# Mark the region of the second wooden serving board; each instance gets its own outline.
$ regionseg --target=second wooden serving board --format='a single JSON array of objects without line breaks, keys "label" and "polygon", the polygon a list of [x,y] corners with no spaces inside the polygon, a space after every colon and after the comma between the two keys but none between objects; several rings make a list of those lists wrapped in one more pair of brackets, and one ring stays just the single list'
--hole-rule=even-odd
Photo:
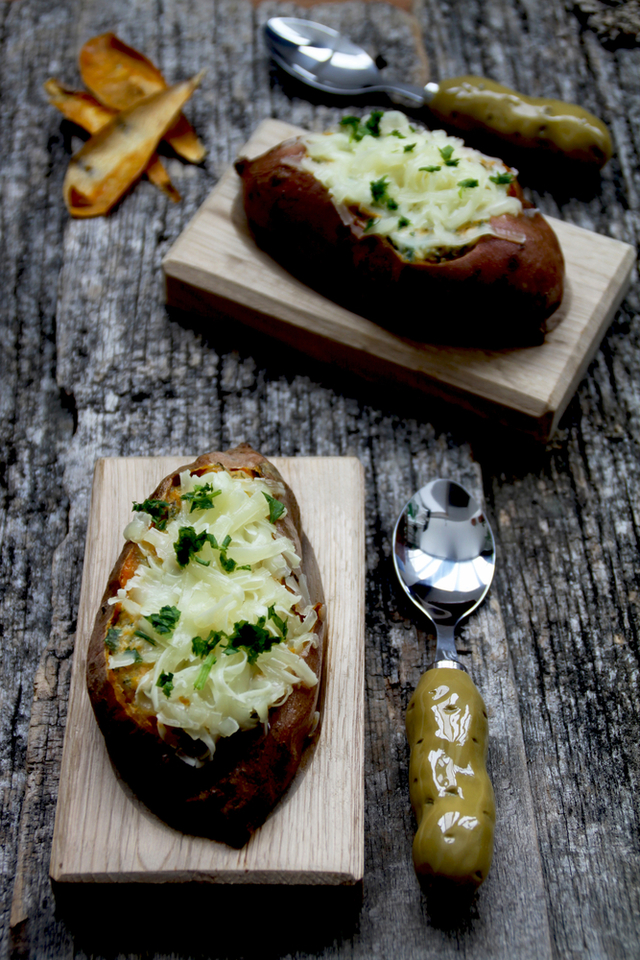
[{"label": "second wooden serving board", "polygon": [[131,517],[131,502],[144,500],[164,476],[195,457],[110,458],[97,461],[87,537],[74,660],[50,870],[52,878],[60,883],[103,882],[184,882],[300,884],[354,884],[363,876],[364,846],[364,490],[362,466],[356,458],[272,458],[298,498],[305,530],[318,559],[327,605],[327,633],[321,730],[286,795],[245,847],[238,851],[218,842],[181,833],[166,825],[137,800],[112,766],[90,704],[85,681],[86,654],[93,623],[111,569],[123,545],[122,530]]},{"label": "second wooden serving board", "polygon": [[[545,440],[553,433],[627,290],[636,253],[630,245],[548,217],[559,239],[566,260],[566,290],[564,302],[552,320],[556,325],[541,346],[493,351],[416,343],[399,337],[333,303],[295,279],[255,245],[248,229],[241,204],[239,179],[232,168],[222,178],[163,260],[168,304],[207,315],[212,324],[227,324],[229,317],[315,357],[346,368],[370,380],[397,383]],[[302,130],[280,121],[265,120],[239,154],[252,157]]]}]

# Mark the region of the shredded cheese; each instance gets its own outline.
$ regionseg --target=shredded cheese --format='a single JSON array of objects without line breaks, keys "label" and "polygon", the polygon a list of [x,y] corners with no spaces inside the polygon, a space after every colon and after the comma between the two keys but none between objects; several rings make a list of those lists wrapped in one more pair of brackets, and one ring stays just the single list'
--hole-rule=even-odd
[{"label": "shredded cheese", "polygon": [[346,216],[355,209],[364,221],[364,233],[387,237],[407,260],[439,259],[451,251],[471,244],[483,235],[496,233],[490,222],[491,218],[506,214],[519,215],[522,211],[521,201],[508,195],[510,171],[500,160],[487,157],[441,130],[431,131],[414,127],[402,112],[391,111],[357,122],[355,118],[344,118],[340,126],[323,134],[309,134],[304,137],[308,155],[300,163],[326,186],[337,206]]},{"label": "shredded cheese", "polygon": [[[138,512],[125,530],[125,537],[137,543],[143,557],[134,575],[110,602],[120,604],[120,615],[107,635],[108,667],[136,685],[135,701],[142,709],[155,714],[161,735],[169,728],[180,728],[194,741],[194,756],[184,758],[189,762],[211,758],[219,738],[266,723],[270,709],[285,702],[296,685],[316,686],[318,679],[301,655],[317,642],[314,630],[318,615],[311,604],[292,541],[280,535],[270,517],[271,504],[285,491],[279,483],[217,469],[198,477],[184,471],[168,521],[159,530],[148,513]],[[184,535],[192,545],[186,563],[181,563],[176,546]],[[210,499],[201,507],[203,489]]]}]

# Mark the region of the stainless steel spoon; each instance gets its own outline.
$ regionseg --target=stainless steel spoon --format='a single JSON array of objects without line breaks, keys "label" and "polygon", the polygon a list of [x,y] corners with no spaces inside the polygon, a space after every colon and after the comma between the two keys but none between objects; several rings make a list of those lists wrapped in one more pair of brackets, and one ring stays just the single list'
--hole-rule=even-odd
[{"label": "stainless steel spoon", "polygon": [[421,86],[385,79],[369,54],[333,29],[316,22],[297,18],[278,17],[269,19],[265,27],[266,44],[273,61],[287,73],[311,87],[328,94],[350,96],[380,92],[388,95],[396,102],[415,108],[427,106],[437,121],[464,132],[487,133],[520,148],[542,149],[591,166],[601,167],[612,155],[612,142],[606,126],[597,118],[580,106],[553,99],[529,97],[486,78],[474,76],[463,76]]},{"label": "stainless steel spoon", "polygon": [[436,625],[437,645],[434,667],[424,674],[409,704],[406,721],[411,753],[409,773],[411,802],[419,825],[413,845],[414,866],[420,879],[445,881],[471,888],[479,886],[486,877],[492,860],[495,813],[493,790],[486,769],[488,734],[487,712],[482,697],[458,660],[454,637],[455,626],[479,605],[491,585],[495,564],[495,548],[492,532],[479,504],[459,483],[439,478],[425,485],[410,499],[399,518],[394,531],[393,554],[396,572],[407,596]]},{"label": "stainless steel spoon", "polygon": [[335,95],[352,95],[364,92],[383,92],[401,99],[412,106],[424,106],[438,90],[438,84],[429,84],[425,87],[399,82],[388,82],[383,79],[376,64],[365,51],[331,28],[316,22],[294,18],[278,17],[269,19],[265,27],[265,38],[271,57],[286,72],[317,90]]},{"label": "stainless steel spoon", "polygon": [[495,549],[492,531],[479,505],[463,487],[454,481],[437,478],[423,487],[409,500],[395,526],[393,559],[399,580],[409,598],[435,624],[437,637],[435,662],[462,668],[455,649],[454,630],[458,622],[474,610],[486,595],[493,577],[495,564]]}]

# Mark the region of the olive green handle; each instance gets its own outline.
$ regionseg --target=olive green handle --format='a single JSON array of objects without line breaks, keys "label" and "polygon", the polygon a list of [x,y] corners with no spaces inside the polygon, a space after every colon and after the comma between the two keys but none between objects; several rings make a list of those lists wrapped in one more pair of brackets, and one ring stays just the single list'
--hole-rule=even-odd
[{"label": "olive green handle", "polygon": [[488,725],[486,709],[481,696],[468,674],[461,670],[438,667],[424,673],[408,706],[406,724],[411,753],[409,770],[411,803],[419,826],[413,844],[413,857],[416,873],[420,879],[442,878],[466,887],[477,887],[486,879],[492,860],[495,819],[494,793],[486,768]]},{"label": "olive green handle", "polygon": [[437,91],[429,103],[429,109],[441,122],[458,128],[462,131],[482,131],[489,132],[519,147],[542,148],[576,161],[602,167],[612,156],[612,144],[609,132],[604,123],[580,106],[558,100],[528,97],[488,79],[474,76],[463,76],[440,82]]}]

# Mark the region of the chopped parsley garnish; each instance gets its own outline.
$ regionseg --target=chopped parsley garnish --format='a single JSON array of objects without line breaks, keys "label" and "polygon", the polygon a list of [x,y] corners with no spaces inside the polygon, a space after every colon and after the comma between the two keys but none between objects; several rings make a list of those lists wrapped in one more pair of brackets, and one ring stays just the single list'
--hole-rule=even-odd
[{"label": "chopped parsley garnish", "polygon": [[274,523],[281,517],[285,510],[284,504],[280,501],[263,491],[263,493],[269,505],[269,522]]},{"label": "chopped parsley garnish", "polygon": [[198,636],[191,640],[193,655],[204,659],[194,685],[194,689],[199,690],[203,689],[212,668],[216,661],[214,650],[221,640],[227,640],[223,651],[227,655],[234,655],[241,647],[245,649],[249,664],[255,664],[260,654],[270,650],[272,646],[286,639],[288,630],[288,623],[275,612],[275,605],[268,607],[268,616],[273,622],[280,633],[282,637],[274,637],[265,629],[266,617],[261,617],[254,625],[245,620],[234,623],[233,632],[229,635],[212,630],[206,640]]},{"label": "chopped parsley garnish", "polygon": [[404,153],[408,153],[413,151],[416,145],[415,141],[414,143],[410,144],[404,146]]},{"label": "chopped parsley garnish", "polygon": [[[227,536],[222,545],[218,545],[215,535],[204,532],[196,534],[195,529],[190,526],[181,528],[178,539],[174,544],[177,561],[180,566],[185,567],[192,558],[202,566],[210,566],[211,561],[199,558],[197,554],[204,546],[206,542],[210,543],[212,548],[220,551],[219,559],[221,566],[225,572],[230,573],[237,569],[242,570],[251,570],[250,564],[238,567],[236,561],[227,557],[227,549],[231,541],[231,537]],[[277,501],[273,501],[281,507],[280,514],[284,510],[284,506]]]},{"label": "chopped parsley garnish", "polygon": [[369,218],[367,223],[363,229],[364,234],[365,233],[369,231],[375,223],[375,219],[373,218]]},{"label": "chopped parsley garnish", "polygon": [[277,615],[275,611],[275,605],[271,605],[268,609],[268,616],[272,621],[281,633],[283,639],[286,639],[288,630],[288,626],[287,622]]},{"label": "chopped parsley garnish", "polygon": [[479,183],[477,179],[471,178],[459,181],[457,185],[463,189],[468,189],[477,187]]},{"label": "chopped parsley garnish", "polygon": [[379,180],[370,182],[370,188],[373,202],[378,205],[386,205],[389,210],[398,210],[398,203],[393,199],[389,197],[387,192],[388,184],[385,176]]},{"label": "chopped parsley garnish", "polygon": [[191,526],[187,526],[180,529],[177,541],[174,542],[174,547],[178,564],[182,567],[186,566],[192,558],[202,565],[206,566],[210,566],[210,561],[205,561],[195,556],[204,546],[206,542],[210,542],[216,548],[217,544],[213,536],[204,532],[196,534],[195,528]]},{"label": "chopped parsley garnish", "polygon": [[138,650],[134,648],[127,648],[123,653],[128,653],[133,655],[133,663],[138,663],[142,662],[142,657]]},{"label": "chopped parsley garnish", "polygon": [[145,633],[139,630],[134,631],[134,635],[146,641],[155,647],[157,641]]},{"label": "chopped parsley garnish", "polygon": [[406,136],[402,134],[399,130],[395,129],[389,134],[398,138],[402,139],[406,139]]},{"label": "chopped parsley garnish", "polygon": [[383,116],[383,111],[372,111],[370,116],[365,125],[366,130],[372,137],[380,137],[380,121]]},{"label": "chopped parsley garnish", "polygon": [[113,628],[109,628],[106,635],[105,640],[105,646],[109,649],[111,653],[115,653],[119,645],[120,633],[117,629]]},{"label": "chopped parsley garnish", "polygon": [[191,503],[190,513],[196,510],[202,510],[214,508],[213,498],[221,494],[222,490],[215,490],[212,484],[208,483],[202,485],[195,485],[194,490],[181,496],[181,501],[186,501]]},{"label": "chopped parsley garnish", "polygon": [[447,147],[439,148],[439,152],[446,166],[457,166],[459,163],[459,159],[452,159],[454,147],[450,145],[445,146]]},{"label": "chopped parsley garnish", "polygon": [[194,684],[194,689],[199,691],[203,689],[212,667],[216,661],[216,657],[211,651],[204,660]]},{"label": "chopped parsley garnish", "polygon": [[362,139],[366,133],[360,132],[361,126],[359,118],[355,116],[345,116],[340,121],[340,125],[351,128],[350,138],[358,141]]},{"label": "chopped parsley garnish", "polygon": [[441,166],[437,165],[430,165],[428,166],[421,167],[420,166],[419,171],[430,172],[436,172],[440,170],[441,170]]},{"label": "chopped parsley garnish", "polygon": [[156,632],[162,635],[173,633],[181,615],[181,611],[174,606],[164,605],[158,613],[154,614],[150,614],[145,617],[151,624]]},{"label": "chopped parsley garnish", "polygon": [[206,640],[205,640],[198,636],[194,637],[191,642],[192,646],[192,651],[194,655],[203,658],[211,652],[224,636],[224,633],[211,630]]},{"label": "chopped parsley garnish", "polygon": [[162,672],[156,684],[156,686],[160,687],[169,699],[174,688],[173,679],[174,674],[170,672],[168,673]]},{"label": "chopped parsley garnish", "polygon": [[157,529],[164,532],[167,523],[170,518],[171,506],[169,502],[158,499],[147,499],[141,503],[133,502],[133,512],[144,512],[150,515]]},{"label": "chopped parsley garnish", "polygon": [[398,229],[402,229],[410,225],[411,223],[412,222],[405,217],[401,217],[398,222]]},{"label": "chopped parsley garnish", "polygon": [[372,111],[368,120],[363,124],[357,116],[349,116],[343,117],[340,121],[340,125],[351,128],[350,138],[357,141],[362,140],[366,135],[370,135],[374,137],[380,137],[380,132],[379,125],[384,111]]},{"label": "chopped parsley garnish", "polygon": [[498,185],[507,185],[511,183],[515,178],[512,174],[508,173],[502,173],[495,176],[490,176],[489,179],[492,182]]},{"label": "chopped parsley garnish", "polygon": [[238,652],[239,647],[244,647],[246,651],[248,662],[253,665],[260,654],[269,650],[276,643],[280,642],[278,638],[274,638],[265,628],[266,617],[261,617],[254,625],[246,621],[241,621],[235,624],[233,632],[229,637],[224,652],[228,655]]}]

